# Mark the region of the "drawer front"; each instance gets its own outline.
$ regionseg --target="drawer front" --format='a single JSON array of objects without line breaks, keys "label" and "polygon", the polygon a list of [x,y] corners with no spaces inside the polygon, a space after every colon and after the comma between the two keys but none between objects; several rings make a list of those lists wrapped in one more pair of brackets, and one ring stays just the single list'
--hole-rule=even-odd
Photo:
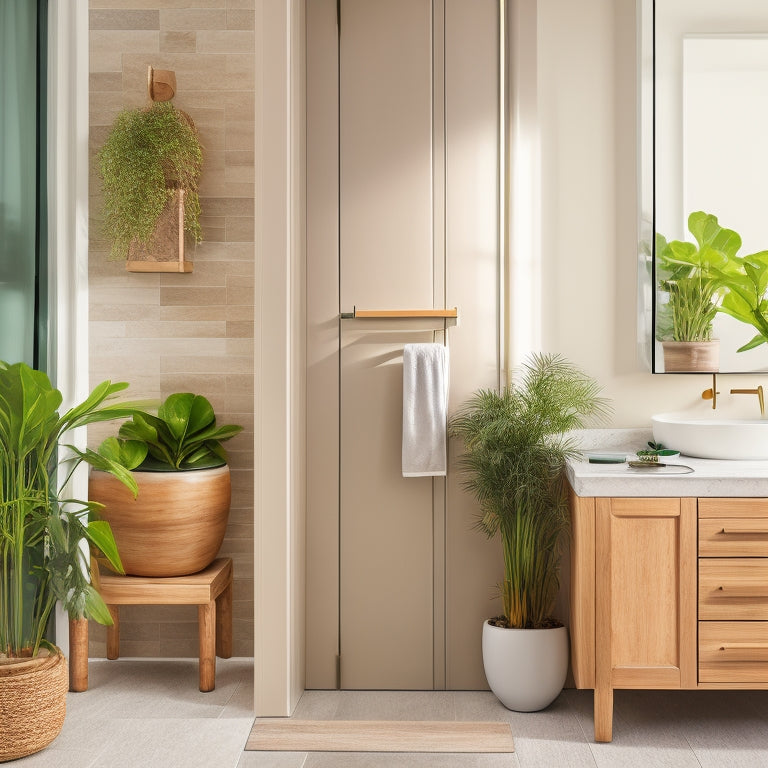
[{"label": "drawer front", "polygon": [[698,503],[698,513],[700,518],[768,517],[768,498],[699,498]]},{"label": "drawer front", "polygon": [[700,518],[698,523],[699,535],[699,555],[705,557],[768,557],[768,517],[734,517],[730,518]]},{"label": "drawer front", "polygon": [[734,622],[720,621],[699,622],[699,683],[768,683],[768,622],[762,621]]},{"label": "drawer front", "polygon": [[699,560],[699,620],[744,620],[749,621],[768,620],[768,558],[708,558]]}]

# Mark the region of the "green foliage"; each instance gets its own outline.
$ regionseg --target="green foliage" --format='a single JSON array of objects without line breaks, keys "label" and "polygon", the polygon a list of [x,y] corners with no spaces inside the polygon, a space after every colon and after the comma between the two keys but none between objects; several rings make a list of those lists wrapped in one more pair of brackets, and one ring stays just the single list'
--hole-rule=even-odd
[{"label": "green foliage", "polygon": [[177,393],[169,396],[159,407],[156,415],[140,410],[134,410],[131,420],[124,423],[120,428],[118,438],[107,438],[98,449],[101,455],[130,469],[167,471],[172,470],[193,470],[226,465],[227,456],[220,443],[233,437],[242,430],[241,426],[231,425],[216,426],[216,416],[210,403],[205,397],[189,393]]},{"label": "green foliage", "polygon": [[[84,540],[92,546],[97,557],[105,558],[117,571],[123,570],[108,523],[97,520],[97,504],[61,497],[59,486],[64,487],[75,468],[83,461],[115,475],[136,493],[136,484],[128,471],[91,451],[81,451],[60,442],[69,430],[92,423],[128,416],[131,406],[107,404],[114,394],[126,388],[126,384],[105,382],[96,387],[84,402],[59,415],[62,394],[53,387],[47,375],[22,363],[10,365],[0,360],[0,653],[13,656],[35,655],[41,644],[52,608],[58,598],[72,618],[90,617],[105,623],[112,623],[106,607],[89,580],[90,557],[79,545]],[[59,485],[58,468],[66,469],[67,477]]]},{"label": "green foliage", "polygon": [[718,306],[724,295],[723,275],[733,268],[737,252],[741,245],[741,239],[736,232],[721,227],[715,216],[701,212],[694,212],[689,215],[688,226],[697,243],[682,241],[668,241],[659,233],[656,237],[657,272],[661,288],[669,293],[669,303],[659,307],[657,319],[658,334],[661,339],[679,341],[710,341],[712,332],[712,325]]},{"label": "green foliage", "polygon": [[740,352],[747,351],[768,342],[768,302],[765,297],[768,286],[768,250],[745,256],[733,258],[738,271],[732,270],[727,271],[715,270],[727,291],[719,307],[719,311],[729,315],[742,322],[753,326],[758,333],[748,342],[736,351]]},{"label": "green foliage", "polygon": [[111,257],[125,260],[131,242],[135,239],[148,246],[160,215],[177,188],[185,189],[185,228],[199,243],[202,238],[199,220],[200,210],[198,190],[202,164],[202,150],[191,120],[169,102],[161,102],[144,109],[123,110],[116,118],[108,138],[98,155],[104,195],[104,217],[105,233],[112,242]]},{"label": "green foliage", "polygon": [[466,475],[465,488],[475,496],[481,506],[477,527],[489,537],[500,535],[504,557],[504,578],[500,586],[505,615],[509,626],[519,628],[547,627],[558,590],[562,535],[568,524],[567,498],[563,471],[566,460],[578,453],[575,441],[567,433],[571,430],[583,427],[587,418],[604,416],[608,410],[607,401],[600,397],[595,382],[559,355],[532,355],[522,369],[519,380],[501,391],[483,390],[476,392],[451,421],[450,432],[465,443],[460,465]]}]

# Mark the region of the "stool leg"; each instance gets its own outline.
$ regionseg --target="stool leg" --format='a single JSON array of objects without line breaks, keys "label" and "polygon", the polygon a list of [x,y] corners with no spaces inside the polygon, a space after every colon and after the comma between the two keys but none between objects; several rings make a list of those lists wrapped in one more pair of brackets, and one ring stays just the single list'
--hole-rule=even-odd
[{"label": "stool leg", "polygon": [[216,601],[212,599],[209,603],[198,605],[199,625],[199,689],[203,692],[213,691],[215,684],[215,653]]},{"label": "stool leg", "polygon": [[69,690],[73,692],[88,691],[88,619],[69,619]]},{"label": "stool leg", "polygon": [[222,658],[230,658],[232,654],[233,637],[232,636],[232,597],[233,593],[232,580],[218,597],[216,601],[216,655]]},{"label": "stool leg", "polygon": [[107,627],[107,658],[113,660],[119,658],[119,606],[115,605],[108,605],[107,607],[112,618],[113,625]]}]

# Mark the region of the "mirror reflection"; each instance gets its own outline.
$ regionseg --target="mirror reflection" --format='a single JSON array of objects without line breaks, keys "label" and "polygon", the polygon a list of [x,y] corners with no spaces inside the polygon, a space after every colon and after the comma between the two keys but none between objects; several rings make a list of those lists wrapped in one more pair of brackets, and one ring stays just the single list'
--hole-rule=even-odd
[{"label": "mirror reflection", "polygon": [[653,316],[653,371],[658,372],[711,371],[731,372],[768,371],[768,141],[765,130],[768,120],[768,2],[759,0],[656,0],[654,24],[654,193],[652,294]]}]

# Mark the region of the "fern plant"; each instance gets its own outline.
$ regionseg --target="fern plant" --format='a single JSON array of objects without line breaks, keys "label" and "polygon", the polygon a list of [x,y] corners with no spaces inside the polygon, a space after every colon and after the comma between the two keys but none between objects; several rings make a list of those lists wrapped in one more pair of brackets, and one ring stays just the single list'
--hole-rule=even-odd
[{"label": "fern plant", "polygon": [[583,427],[589,417],[600,418],[608,412],[607,401],[599,396],[599,388],[591,378],[559,355],[532,355],[521,369],[518,380],[501,391],[483,390],[477,391],[450,422],[450,433],[465,442],[460,466],[466,477],[464,485],[480,504],[477,528],[490,538],[498,535],[501,539],[504,561],[504,577],[499,586],[505,615],[497,624],[515,628],[541,628],[554,625],[551,615],[559,587],[562,535],[568,526],[568,504],[563,470],[567,459],[577,454],[577,444],[567,432]]},{"label": "fern plant", "polygon": [[102,180],[105,234],[112,243],[110,255],[116,259],[126,259],[132,240],[149,247],[159,217],[177,189],[185,190],[184,229],[199,243],[202,238],[200,222],[199,183],[202,166],[202,149],[194,127],[189,117],[169,102],[158,102],[144,109],[126,109],[118,114],[106,142],[98,154],[100,175]]}]

